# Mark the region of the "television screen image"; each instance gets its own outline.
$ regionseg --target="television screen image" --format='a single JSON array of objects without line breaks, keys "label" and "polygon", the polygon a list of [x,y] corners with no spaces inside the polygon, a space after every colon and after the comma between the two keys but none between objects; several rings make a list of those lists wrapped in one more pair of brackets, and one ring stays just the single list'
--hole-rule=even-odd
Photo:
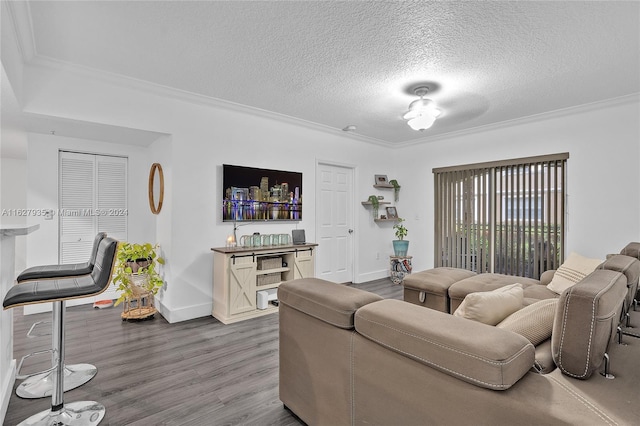
[{"label": "television screen image", "polygon": [[297,221],[302,219],[302,173],[231,165],[223,164],[223,221]]}]

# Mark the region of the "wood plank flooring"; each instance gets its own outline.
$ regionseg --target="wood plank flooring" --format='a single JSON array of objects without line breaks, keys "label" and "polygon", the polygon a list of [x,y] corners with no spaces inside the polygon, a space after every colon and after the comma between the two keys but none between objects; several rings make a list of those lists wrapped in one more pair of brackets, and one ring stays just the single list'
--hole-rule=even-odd
[{"label": "wood plank flooring", "polygon": [[[273,314],[226,326],[212,317],[201,318],[169,325],[159,314],[154,320],[139,322],[123,322],[120,318],[121,308],[94,309],[89,305],[66,308],[66,364],[89,363],[97,366],[99,374],[88,383],[65,394],[65,401],[94,400],[106,405],[106,415],[101,425],[119,426],[126,425],[297,425],[304,424],[284,408],[278,397],[278,314]],[[50,336],[27,338],[26,334],[33,322],[50,319],[50,313],[23,316],[20,307],[14,311],[14,356],[17,360],[25,354],[51,347]],[[10,400],[4,425],[14,425],[34,414],[50,408],[50,398],[28,400],[17,397],[14,392]],[[378,294],[385,298],[402,299],[402,286],[392,284],[389,278],[353,285]],[[49,356],[44,356],[37,360],[28,360],[26,371],[38,371],[50,365]],[[38,326],[37,332],[49,332],[50,324]]]}]

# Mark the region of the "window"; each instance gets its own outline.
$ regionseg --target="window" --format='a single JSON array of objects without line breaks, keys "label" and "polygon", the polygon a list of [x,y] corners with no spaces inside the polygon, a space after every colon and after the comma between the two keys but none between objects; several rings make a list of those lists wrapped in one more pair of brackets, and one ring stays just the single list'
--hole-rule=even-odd
[{"label": "window", "polygon": [[434,169],[435,201],[435,265],[461,268],[479,272],[492,272],[537,278],[547,269],[557,269],[564,259],[564,245],[566,178],[566,162],[569,157],[568,153]]}]

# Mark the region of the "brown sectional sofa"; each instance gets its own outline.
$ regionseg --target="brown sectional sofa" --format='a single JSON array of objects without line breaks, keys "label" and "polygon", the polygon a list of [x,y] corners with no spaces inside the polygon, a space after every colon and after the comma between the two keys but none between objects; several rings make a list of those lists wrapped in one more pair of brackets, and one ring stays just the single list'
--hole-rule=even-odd
[{"label": "brown sectional sofa", "polygon": [[[630,339],[624,346],[613,342],[627,290],[627,278],[622,272],[598,270],[560,296],[553,326],[552,338],[535,348],[527,339],[516,333],[398,300],[384,300],[372,293],[317,279],[305,279],[284,283],[279,288],[280,314],[280,398],[287,407],[309,425],[481,425],[640,424],[640,406],[638,402],[640,339]],[[599,373],[605,351],[609,355],[615,380],[608,380]],[[541,347],[550,356],[543,375],[534,367]]]},{"label": "brown sectional sofa", "polygon": [[472,292],[489,291],[512,284],[519,283],[523,286],[525,299],[529,303],[535,300],[558,297],[558,295],[545,287],[552,279],[552,271],[545,272],[540,280],[515,276],[491,273],[481,274],[455,268],[441,267],[415,273],[405,278],[404,283],[404,301],[439,310],[446,313],[454,313],[467,295]]},{"label": "brown sectional sofa", "polygon": [[[559,296],[545,286],[551,282],[555,270],[545,271],[539,280],[509,275],[491,273],[477,274],[473,272],[455,268],[441,267],[415,273],[406,277],[403,282],[404,290],[404,300],[411,303],[448,313],[454,313],[469,293],[489,291],[512,284],[519,283],[523,285],[525,302],[527,304],[543,299],[556,298]],[[640,260],[640,243],[632,242],[623,248],[619,254],[608,255],[606,259],[598,268],[621,272],[627,276],[628,291],[622,314],[626,317],[626,325],[629,326],[629,316],[625,314],[635,307],[640,298],[638,285],[640,272],[637,260]]]}]

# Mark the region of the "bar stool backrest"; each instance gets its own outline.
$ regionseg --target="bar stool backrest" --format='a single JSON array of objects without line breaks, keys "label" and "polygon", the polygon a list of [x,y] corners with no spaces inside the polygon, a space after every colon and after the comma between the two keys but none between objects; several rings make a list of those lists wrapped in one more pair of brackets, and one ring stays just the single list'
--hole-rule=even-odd
[{"label": "bar stool backrest", "polygon": [[99,245],[102,240],[107,237],[107,233],[105,232],[100,232],[96,234],[92,248],[91,255],[88,262],[90,267],[91,267],[92,269],[95,264],[98,251]]},{"label": "bar stool backrest", "polygon": [[104,290],[109,286],[113,272],[114,266],[115,264],[118,241],[110,237],[106,237],[100,241],[98,248],[94,266],[91,275],[96,285]]}]

